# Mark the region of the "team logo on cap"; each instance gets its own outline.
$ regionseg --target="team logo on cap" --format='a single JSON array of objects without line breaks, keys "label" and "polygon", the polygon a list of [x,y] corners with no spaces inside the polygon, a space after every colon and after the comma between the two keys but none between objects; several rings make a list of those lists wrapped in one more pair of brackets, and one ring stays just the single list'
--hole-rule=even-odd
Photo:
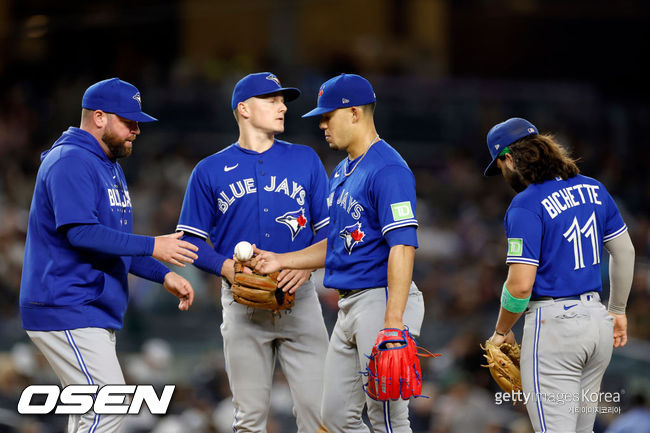
[{"label": "team logo on cap", "polygon": [[280,87],[281,87],[281,85],[279,80],[274,74],[270,74],[265,78],[268,80],[270,80],[274,82]]},{"label": "team logo on cap", "polygon": [[342,98],[342,103],[345,104],[346,104],[350,102],[349,99],[345,98]]},{"label": "team logo on cap", "polygon": [[318,98],[320,98],[323,94],[324,93],[323,88],[320,88],[319,92],[318,93]]},{"label": "team logo on cap", "polygon": [[299,210],[295,211],[290,211],[281,216],[278,217],[274,220],[277,222],[285,225],[291,230],[292,241],[294,240],[300,231],[306,227],[308,221],[304,214],[304,208],[300,208]]},{"label": "team logo on cap", "polygon": [[354,224],[346,227],[341,231],[339,233],[339,237],[343,239],[344,241],[345,248],[350,255],[352,250],[356,245],[357,243],[362,242],[365,237],[365,233],[361,229],[361,222],[357,222]]},{"label": "team logo on cap", "polygon": [[528,132],[532,134],[533,133],[535,132],[534,128],[528,128]]},{"label": "team logo on cap", "polygon": [[141,96],[139,92],[135,94],[132,98],[137,101],[140,106],[141,106]]}]

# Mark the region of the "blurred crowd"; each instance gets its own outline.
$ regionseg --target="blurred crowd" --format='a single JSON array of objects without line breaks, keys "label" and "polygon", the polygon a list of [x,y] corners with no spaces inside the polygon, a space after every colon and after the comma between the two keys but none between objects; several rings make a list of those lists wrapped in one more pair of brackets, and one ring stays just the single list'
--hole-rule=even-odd
[{"label": "blurred crowd", "polygon": [[[620,410],[647,420],[647,372],[650,365],[650,180],[650,147],[645,145],[650,130],[648,106],[605,99],[595,89],[583,84],[524,82],[464,79],[439,80],[368,74],[378,96],[376,119],[379,134],[402,153],[416,175],[419,227],[414,280],[424,294],[427,309],[419,344],[444,356],[424,362],[427,398],[414,399],[411,406],[413,430],[419,433],[529,432],[530,428],[523,406],[495,405],[495,387],[484,364],[479,344],[491,335],[498,310],[498,294],[506,274],[503,217],[513,193],[500,178],[484,178],[481,171],[488,160],[484,136],[493,124],[514,116],[527,117],[543,132],[552,132],[578,159],[583,174],[601,179],[616,200],[628,226],[637,254],[635,277],[627,312],[631,340],[628,347],[616,351],[602,389],[623,394]],[[79,126],[81,96],[87,86],[108,76],[83,76],[38,82],[15,75],[0,82],[0,432],[63,433],[65,416],[19,417],[15,409],[21,391],[31,383],[56,383],[56,377],[28,340],[21,326],[17,308],[26,228],[32,192],[41,154],[68,126]],[[191,281],[198,295],[189,313],[177,312],[175,299],[157,285],[135,278],[131,279],[131,301],[124,328],[118,335],[118,349],[128,383],[177,384],[169,415],[162,417],[145,414],[130,417],[124,432],[187,433],[230,432],[233,411],[221,349],[219,280],[194,268],[177,270]],[[178,60],[167,76],[146,63],[137,75],[120,77],[133,83],[141,90],[144,110],[161,121],[143,126],[132,156],[122,161],[134,207],[134,226],[137,233],[155,235],[174,231],[187,180],[196,162],[236,141],[237,128],[229,108],[230,93],[236,80],[252,70],[234,69],[215,75],[199,73]],[[328,149],[315,123],[298,117],[313,106],[318,85],[330,76],[323,72],[276,71],[284,84],[300,87],[304,95],[289,107],[283,139],[311,146],[319,153],[329,173],[343,156]],[[275,379],[268,433],[295,432],[290,391],[280,371]],[[336,315],[336,292],[319,288],[326,323],[331,331]],[[605,432],[619,414],[598,416],[595,432]],[[604,298],[607,298],[607,260],[603,260]],[[521,339],[521,324],[514,330]]]}]

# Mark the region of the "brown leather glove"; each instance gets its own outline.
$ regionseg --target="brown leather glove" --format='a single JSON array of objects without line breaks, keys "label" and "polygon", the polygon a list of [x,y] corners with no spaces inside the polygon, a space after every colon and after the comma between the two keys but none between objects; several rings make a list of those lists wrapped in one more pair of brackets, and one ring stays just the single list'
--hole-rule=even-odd
[{"label": "brown leather glove", "polygon": [[231,288],[234,300],[241,304],[252,307],[271,311],[275,313],[280,311],[289,309],[293,307],[295,299],[294,295],[287,292],[283,292],[278,286],[277,279],[279,272],[275,272],[270,274],[260,274],[255,272],[254,267],[253,258],[250,268],[254,273],[244,273],[244,265],[240,262],[235,261],[235,273],[234,282]]},{"label": "brown leather glove", "polygon": [[484,346],[480,346],[486,352],[484,355],[489,364],[483,366],[489,368],[491,375],[500,388],[507,393],[521,391],[520,357],[521,353],[520,346],[516,344],[512,345],[507,343],[504,343],[498,346],[491,342],[487,341]]}]

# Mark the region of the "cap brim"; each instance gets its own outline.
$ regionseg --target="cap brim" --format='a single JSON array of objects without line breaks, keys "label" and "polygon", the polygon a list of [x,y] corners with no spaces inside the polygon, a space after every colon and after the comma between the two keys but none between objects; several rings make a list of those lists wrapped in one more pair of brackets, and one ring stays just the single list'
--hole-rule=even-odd
[{"label": "cap brim", "polygon": [[321,115],[326,113],[331,112],[337,109],[337,107],[333,108],[325,107],[318,107],[300,116],[303,118],[311,117]]},{"label": "cap brim", "polygon": [[294,100],[298,98],[301,94],[300,90],[296,88],[278,88],[268,92],[255,95],[250,97],[256,97],[268,95],[276,93],[282,93],[284,97],[285,102],[289,102]]},{"label": "cap brim", "polygon": [[159,120],[143,112],[132,112],[130,113],[114,113],[126,119],[139,122],[151,122]]},{"label": "cap brim", "polygon": [[486,168],[484,171],[484,176],[492,176],[500,174],[500,169],[499,169],[497,164],[496,163],[497,158],[495,158]]},{"label": "cap brim", "polygon": [[294,100],[298,98],[301,94],[300,90],[296,88],[282,88],[278,91],[280,91],[284,94],[285,102],[289,102]]}]

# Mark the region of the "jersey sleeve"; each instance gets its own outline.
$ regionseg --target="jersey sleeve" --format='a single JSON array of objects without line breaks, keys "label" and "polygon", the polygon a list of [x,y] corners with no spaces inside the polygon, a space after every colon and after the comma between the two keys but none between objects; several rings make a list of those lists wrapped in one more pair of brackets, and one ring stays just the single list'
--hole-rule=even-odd
[{"label": "jersey sleeve", "polygon": [[415,180],[411,171],[407,167],[393,165],[384,168],[375,174],[373,181],[373,200],[381,227],[381,232],[383,237],[389,231],[400,227],[413,226],[417,227],[416,210]]},{"label": "jersey sleeve", "polygon": [[95,224],[100,223],[97,207],[99,186],[94,180],[97,176],[83,160],[71,157],[61,159],[51,166],[48,172],[46,182],[47,190],[54,213],[56,228],[71,224]]},{"label": "jersey sleeve", "polygon": [[216,219],[217,204],[214,199],[209,177],[207,171],[203,169],[203,165],[199,164],[193,171],[188,182],[178,223],[176,230],[193,234],[204,239],[208,239],[210,229],[214,226]]},{"label": "jersey sleeve", "polygon": [[418,249],[417,232],[417,228],[414,226],[407,226],[391,230],[385,233],[385,238],[387,243],[391,247],[398,245],[405,245],[412,246]]},{"label": "jersey sleeve", "polygon": [[228,258],[216,252],[203,238],[191,235],[184,235],[181,239],[191,243],[198,247],[198,251],[196,251],[198,258],[193,263],[193,265],[206,272],[221,276],[221,271],[224,263]]},{"label": "jersey sleeve", "polygon": [[170,269],[152,257],[142,256],[134,256],[131,262],[129,272],[139,277],[162,284],[167,273],[171,272]]},{"label": "jersey sleeve", "polygon": [[506,263],[521,263],[539,266],[542,236],[542,222],[539,216],[533,212],[524,208],[516,207],[508,209],[504,223],[506,232],[508,248],[507,253]]},{"label": "jersey sleeve", "polygon": [[68,229],[66,236],[71,245],[76,248],[86,249],[94,252],[120,256],[151,256],[153,252],[155,241],[154,237],[133,234],[116,230],[101,224],[75,224]]},{"label": "jersey sleeve", "polygon": [[323,230],[329,223],[329,214],[327,204],[327,196],[329,191],[328,186],[328,179],[323,164],[314,152],[313,159],[312,182],[309,201],[310,211],[312,222],[312,228],[315,234],[313,243],[319,242],[327,237],[327,230]]},{"label": "jersey sleeve", "polygon": [[604,198],[606,205],[606,218],[603,238],[603,242],[607,242],[623,234],[628,229],[622,217],[616,204],[608,191]]}]

